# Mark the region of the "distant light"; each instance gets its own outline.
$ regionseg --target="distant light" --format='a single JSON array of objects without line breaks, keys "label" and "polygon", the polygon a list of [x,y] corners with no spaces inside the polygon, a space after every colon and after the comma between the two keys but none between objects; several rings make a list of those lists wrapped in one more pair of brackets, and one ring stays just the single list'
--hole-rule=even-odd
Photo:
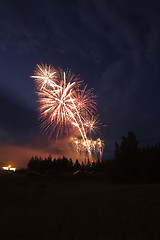
[{"label": "distant light", "polygon": [[11,168],[8,170],[14,171],[17,169],[15,168]]},{"label": "distant light", "polygon": [[8,167],[1,167],[5,170],[8,170]]},{"label": "distant light", "polygon": [[3,167],[2,166],[3,170],[7,170],[14,171],[17,169],[10,166],[12,165],[7,166],[9,167]]}]

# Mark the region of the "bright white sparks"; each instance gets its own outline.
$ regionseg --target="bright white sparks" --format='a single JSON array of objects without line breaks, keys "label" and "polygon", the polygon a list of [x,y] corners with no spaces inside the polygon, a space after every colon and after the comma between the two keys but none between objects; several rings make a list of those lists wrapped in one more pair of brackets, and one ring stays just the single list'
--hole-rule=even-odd
[{"label": "bright white sparks", "polygon": [[92,89],[87,90],[87,85],[82,89],[77,77],[70,71],[65,72],[61,69],[56,69],[53,67],[46,65],[37,65],[36,69],[33,76],[30,76],[35,79],[40,106],[39,108],[42,121],[41,127],[43,131],[48,131],[50,136],[56,129],[56,135],[58,139],[59,134],[63,132],[68,132],[72,128],[77,129],[76,136],[79,132],[79,138],[73,137],[71,139],[74,146],[79,154],[83,153],[88,154],[90,158],[97,153],[101,159],[102,156],[104,145],[103,141],[99,138],[95,141],[91,139],[92,133],[99,132],[99,128],[100,122],[97,116],[94,115],[96,111],[96,97],[94,94]]}]

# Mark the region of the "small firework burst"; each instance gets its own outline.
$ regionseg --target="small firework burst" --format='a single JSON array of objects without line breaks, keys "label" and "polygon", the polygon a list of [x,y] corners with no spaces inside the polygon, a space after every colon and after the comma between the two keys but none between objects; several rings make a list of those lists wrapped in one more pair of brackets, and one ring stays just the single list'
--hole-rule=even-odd
[{"label": "small firework burst", "polygon": [[30,77],[33,78],[34,78],[36,83],[37,89],[41,90],[40,91],[44,88],[51,87],[49,86],[55,87],[59,87],[56,83],[56,69],[50,66],[52,65],[49,65],[49,66],[45,64],[46,65],[41,65],[37,64],[37,67],[35,71],[33,76]]}]

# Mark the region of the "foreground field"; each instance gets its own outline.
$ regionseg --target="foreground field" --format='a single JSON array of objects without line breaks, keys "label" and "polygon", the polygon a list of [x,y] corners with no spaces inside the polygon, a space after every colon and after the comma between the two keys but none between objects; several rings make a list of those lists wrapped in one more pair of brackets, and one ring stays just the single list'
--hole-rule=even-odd
[{"label": "foreground field", "polygon": [[13,240],[25,239],[52,240],[74,239],[75,240],[85,239],[90,240],[104,240],[121,239],[134,240],[160,239],[160,185],[112,185],[100,180],[63,178],[58,179],[39,176],[34,177],[18,176],[4,176],[0,178],[0,224],[1,228],[0,239]]}]

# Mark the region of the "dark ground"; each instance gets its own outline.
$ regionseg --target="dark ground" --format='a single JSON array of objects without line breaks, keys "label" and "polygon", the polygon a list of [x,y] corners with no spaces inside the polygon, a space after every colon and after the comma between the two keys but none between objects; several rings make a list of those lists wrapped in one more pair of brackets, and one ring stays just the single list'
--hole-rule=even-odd
[{"label": "dark ground", "polygon": [[102,180],[88,179],[58,178],[42,176],[0,176],[0,222],[1,240],[15,240],[23,239],[54,240],[73,239],[78,240],[82,239],[93,240],[99,240],[103,239],[108,240],[112,239],[135,240],[160,239],[160,184],[150,185],[125,185],[109,184]]}]

